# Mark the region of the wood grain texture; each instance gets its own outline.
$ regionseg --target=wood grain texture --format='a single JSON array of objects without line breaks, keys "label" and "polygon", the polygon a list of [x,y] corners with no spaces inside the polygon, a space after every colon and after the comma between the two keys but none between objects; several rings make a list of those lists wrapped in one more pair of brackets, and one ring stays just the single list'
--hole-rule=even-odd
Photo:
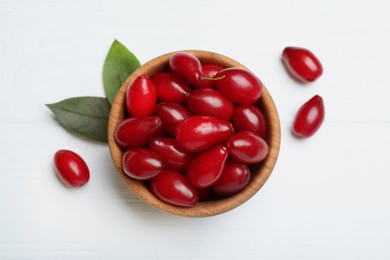
[{"label": "wood grain texture", "polygon": [[[267,141],[269,145],[269,153],[266,159],[260,164],[253,166],[251,170],[251,179],[247,187],[242,191],[230,197],[218,200],[198,203],[194,206],[190,208],[174,206],[157,199],[146,186],[144,182],[132,179],[125,174],[122,168],[122,163],[123,151],[117,144],[114,137],[115,131],[118,125],[124,120],[125,112],[125,98],[128,85],[138,76],[144,74],[151,76],[159,71],[167,69],[169,59],[173,53],[168,53],[151,60],[139,68],[132,74],[128,78],[123,84],[119,91],[111,109],[108,128],[108,141],[113,161],[122,179],[129,188],[141,199],[146,203],[162,211],[177,215],[189,217],[202,217],[211,216],[223,213],[233,209],[245,202],[260,190],[269,177],[276,163],[278,157],[280,146],[280,124],[277,110],[272,98],[265,86],[259,104],[266,118],[269,136]],[[199,58],[202,63],[208,63],[220,65],[222,67],[237,67],[246,68],[242,64],[230,58],[220,54],[201,50],[183,50],[192,54]]]},{"label": "wood grain texture", "polygon": [[[389,242],[390,238],[390,109],[388,79],[390,63],[390,0],[333,1],[289,0],[258,1],[208,0],[169,1],[149,0],[139,1],[117,0],[50,1],[46,0],[0,0],[0,176],[0,259],[58,259],[97,260],[101,259],[256,260],[328,260],[390,260]],[[187,218],[163,213],[146,204],[127,188],[113,164],[108,146],[89,142],[72,135],[60,127],[44,104],[76,96],[103,96],[102,70],[105,57],[114,38],[123,43],[144,63],[164,53],[185,49],[202,49],[222,53],[242,63],[262,79],[276,104],[281,123],[281,146],[277,163],[265,185],[248,201],[234,210],[213,217]],[[283,48],[289,45],[310,48],[324,65],[324,75],[317,81],[309,85],[298,84],[287,74],[280,60]],[[91,171],[91,181],[81,189],[69,190],[60,183],[53,170],[52,155],[61,148],[71,149],[83,156]],[[314,137],[299,141],[290,134],[292,121],[299,106],[316,94],[324,98],[326,114],[324,123]]]}]

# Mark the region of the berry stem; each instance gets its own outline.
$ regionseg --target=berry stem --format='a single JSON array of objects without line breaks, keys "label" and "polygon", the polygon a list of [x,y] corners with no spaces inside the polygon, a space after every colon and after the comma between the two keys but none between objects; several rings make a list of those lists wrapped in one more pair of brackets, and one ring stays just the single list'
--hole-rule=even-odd
[{"label": "berry stem", "polygon": [[223,75],[217,78],[203,77],[202,76],[202,80],[208,80],[215,81],[220,80],[226,77],[224,76],[226,75]]}]

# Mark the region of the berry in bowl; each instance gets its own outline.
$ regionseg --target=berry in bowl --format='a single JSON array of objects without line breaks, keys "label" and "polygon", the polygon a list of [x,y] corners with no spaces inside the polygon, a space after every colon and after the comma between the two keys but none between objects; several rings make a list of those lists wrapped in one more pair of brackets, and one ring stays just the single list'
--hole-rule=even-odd
[{"label": "berry in bowl", "polygon": [[220,214],[235,208],[248,200],[260,190],[272,172],[278,156],[280,145],[280,123],[276,107],[267,89],[255,75],[237,61],[216,53],[197,50],[189,50],[165,54],[154,59],[143,65],[130,75],[119,91],[111,109],[108,130],[108,140],[112,158],[121,178],[130,190],[144,202],[164,212],[176,215],[191,217],[202,217]]}]

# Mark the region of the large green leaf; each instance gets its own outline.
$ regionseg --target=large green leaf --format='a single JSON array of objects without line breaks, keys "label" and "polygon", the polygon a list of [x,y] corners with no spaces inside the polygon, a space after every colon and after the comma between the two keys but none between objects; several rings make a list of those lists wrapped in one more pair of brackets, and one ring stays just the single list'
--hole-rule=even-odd
[{"label": "large green leaf", "polygon": [[54,114],[59,123],[65,128],[70,131],[93,140],[103,142],[107,142],[107,135],[108,119],[111,106],[107,99],[108,98],[96,97],[76,97],[72,98],[66,99],[56,103],[46,105]]},{"label": "large green leaf", "polygon": [[112,104],[119,89],[123,83],[133,71],[137,69],[140,65],[140,63],[134,54],[130,51],[122,44],[119,41],[115,40],[112,44],[110,49],[105,60],[103,70],[103,81],[105,94],[111,104]]}]

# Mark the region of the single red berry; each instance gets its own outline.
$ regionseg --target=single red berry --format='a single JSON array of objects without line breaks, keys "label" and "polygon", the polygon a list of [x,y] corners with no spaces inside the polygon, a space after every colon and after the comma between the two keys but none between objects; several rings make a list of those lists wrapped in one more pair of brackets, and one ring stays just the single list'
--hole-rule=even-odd
[{"label": "single red berry", "polygon": [[184,151],[191,152],[200,152],[208,150],[214,146],[226,140],[233,135],[233,128],[230,122],[218,118],[207,116],[191,116],[180,123],[176,130],[176,139],[177,143]]},{"label": "single red berry", "polygon": [[193,85],[193,87],[198,89],[203,88],[215,88],[214,81],[215,80],[208,80],[203,78],[213,78],[219,71],[223,69],[223,67],[213,64],[202,64],[202,80],[198,83]]},{"label": "single red berry", "polygon": [[134,80],[129,86],[126,92],[126,105],[127,111],[130,116],[136,117],[151,116],[156,106],[156,91],[153,83],[148,75],[141,75]]},{"label": "single red berry", "polygon": [[246,187],[250,180],[250,171],[247,165],[238,163],[233,161],[230,161],[226,163],[224,170],[221,175],[217,182],[210,187],[214,194],[225,197],[238,193]]},{"label": "single red berry", "polygon": [[292,131],[297,137],[306,138],[311,136],[315,134],[322,124],[325,116],[325,110],[323,100],[321,96],[316,95],[301,106],[296,115],[293,126]]},{"label": "single red berry", "polygon": [[254,105],[239,105],[235,107],[232,117],[232,123],[234,128],[236,132],[243,131],[250,131],[258,135],[264,139],[268,138],[267,137],[267,128],[266,121],[260,109]]},{"label": "single red berry", "polygon": [[164,131],[168,134],[172,136],[174,136],[176,131],[177,126],[185,119],[191,116],[192,116],[192,114],[188,109],[188,108],[180,104],[176,103],[165,102],[161,102],[156,106],[155,113],[161,119],[162,123],[162,127]]},{"label": "single red berry", "polygon": [[191,91],[190,87],[185,83],[178,79],[172,76],[171,73],[161,71],[152,76],[152,80],[154,84],[156,91],[158,101],[166,102],[185,103],[186,97]]},{"label": "single red berry", "polygon": [[268,153],[268,146],[266,142],[260,137],[251,132],[239,132],[230,137],[227,142],[227,146],[230,156],[236,161],[245,164],[253,164],[258,163],[264,160]]},{"label": "single red berry", "polygon": [[306,83],[314,81],[322,75],[323,71],[322,65],[316,56],[310,51],[304,48],[294,47],[286,47],[283,51],[282,58],[287,68],[291,73],[294,77],[301,81]]},{"label": "single red berry", "polygon": [[205,188],[209,187],[215,183],[219,178],[221,174],[224,169],[226,160],[228,156],[228,153],[225,147],[219,145],[207,151],[201,153],[196,156],[190,163],[187,169],[187,177],[190,182],[197,188]]},{"label": "single red berry", "polygon": [[70,187],[79,187],[85,185],[89,181],[90,175],[88,167],[84,160],[80,156],[74,152],[69,150],[60,150],[55,153],[54,158],[54,164],[56,172],[61,181]]},{"label": "single red berry", "polygon": [[123,171],[129,176],[135,179],[142,180],[147,180],[152,178],[158,174],[164,169],[164,165],[161,158],[155,153],[149,149],[145,148],[129,148],[124,154],[122,160]]},{"label": "single red berry", "polygon": [[118,145],[122,147],[122,148],[139,147],[146,145],[160,130],[162,125],[162,122],[160,118],[155,116],[150,117],[129,118],[121,122],[117,128],[115,132],[115,139]]},{"label": "single red berry", "polygon": [[187,105],[193,114],[198,115],[203,115],[215,117],[220,118],[224,120],[230,120],[234,109],[234,104],[224,95],[219,91],[215,89],[203,88],[204,89],[193,90],[188,96],[186,101]]},{"label": "single red berry", "polygon": [[198,200],[198,194],[196,190],[186,177],[180,173],[172,170],[164,170],[158,175],[151,179],[150,187],[152,192],[156,197],[165,202],[177,206],[190,207],[196,204]]},{"label": "single red berry", "polygon": [[193,154],[184,152],[177,146],[174,138],[160,137],[156,137],[151,140],[149,144],[149,148],[161,157],[166,167],[166,168],[182,172],[186,170],[189,163],[193,157]]},{"label": "single red berry", "polygon": [[215,80],[215,84],[220,91],[224,94],[231,100],[239,104],[250,104],[254,103],[259,99],[261,95],[263,90],[263,86],[259,79],[251,72],[245,69],[232,67],[220,71],[214,76]]},{"label": "single red berry", "polygon": [[198,58],[190,53],[182,52],[175,52],[170,58],[169,63],[169,67],[170,71],[175,77],[180,79],[187,83],[192,84],[197,84],[201,81],[202,73],[202,67],[200,62]]}]

